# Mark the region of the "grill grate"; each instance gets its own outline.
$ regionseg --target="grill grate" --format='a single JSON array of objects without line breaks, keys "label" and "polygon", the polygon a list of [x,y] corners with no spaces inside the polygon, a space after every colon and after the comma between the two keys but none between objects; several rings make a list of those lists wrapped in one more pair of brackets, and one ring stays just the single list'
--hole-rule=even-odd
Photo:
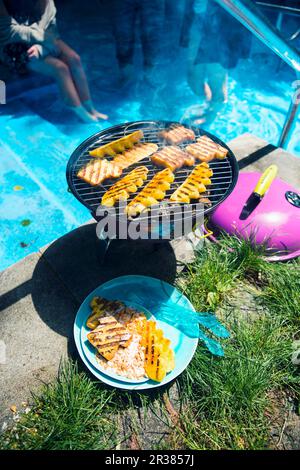
[{"label": "grill grate", "polygon": [[[129,134],[137,130],[142,130],[144,135],[142,142],[149,142],[156,143],[160,149],[166,144],[158,138],[158,133],[173,124],[178,124],[173,122],[159,121],[141,121],[130,123],[117,126],[107,129],[91,137],[82,143],[73,153],[68,163],[66,176],[70,190],[79,201],[87,207],[96,220],[96,211],[101,202],[102,196],[108,188],[119,179],[113,179],[105,180],[102,184],[95,187],[88,184],[77,177],[78,170],[93,158],[89,155],[89,151],[101,145],[105,144]],[[203,193],[202,197],[209,199],[210,203],[204,203],[204,214],[208,213],[226,198],[231,192],[236,184],[238,173],[238,166],[235,157],[229,148],[220,140],[203,130],[198,128],[193,128],[196,137],[206,135],[229,150],[227,156],[224,160],[215,160],[209,163],[213,171],[212,183],[208,188],[208,193]],[[145,184],[158,172],[163,169],[153,165],[148,157],[136,163],[125,169],[120,177],[120,179],[136,167],[142,165],[146,166],[149,171],[147,180]],[[166,195],[167,200],[172,193],[186,178],[193,168],[190,167],[184,167],[176,171],[175,175],[175,179]],[[163,201],[163,208],[164,212],[174,207],[174,203]],[[192,202],[189,205],[191,216],[196,206]],[[139,221],[144,217],[148,217],[147,213],[138,217]],[[134,198],[137,193],[132,193],[128,202]],[[180,144],[179,146],[184,149],[187,144]],[[185,217],[190,211],[185,211]],[[109,159],[112,157],[105,157]]]}]

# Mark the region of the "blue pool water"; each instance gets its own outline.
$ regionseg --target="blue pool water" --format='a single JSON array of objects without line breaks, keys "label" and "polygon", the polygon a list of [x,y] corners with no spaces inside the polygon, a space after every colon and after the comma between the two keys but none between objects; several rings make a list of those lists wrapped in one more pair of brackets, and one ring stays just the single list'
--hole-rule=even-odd
[{"label": "blue pool water", "polygon": [[[90,216],[88,212],[67,190],[65,171],[69,156],[79,143],[90,135],[104,128],[121,122],[148,119],[163,119],[180,120],[189,114],[187,110],[202,103],[192,92],[185,79],[186,69],[183,55],[168,58],[155,77],[156,87],[146,83],[138,72],[134,84],[121,89],[117,83],[117,68],[110,30],[106,19],[98,19],[100,33],[95,34],[95,18],[87,12],[85,22],[80,22],[80,17],[73,18],[74,28],[71,33],[66,27],[66,39],[76,45],[89,72],[93,96],[100,110],[109,115],[109,122],[89,125],[80,123],[62,104],[54,84],[41,82],[40,86],[18,96],[11,96],[7,104],[0,107],[0,218],[1,228],[0,251],[0,271],[88,220]],[[227,142],[245,132],[250,132],[276,145],[291,97],[290,83],[295,78],[285,67],[275,75],[274,70],[278,64],[275,59],[269,57],[269,63],[251,58],[240,63],[238,68],[231,72],[229,80],[229,99],[227,105],[221,105],[216,115],[202,126]],[[298,122],[288,150],[300,156],[300,123]],[[95,54],[95,42],[102,45]]]}]

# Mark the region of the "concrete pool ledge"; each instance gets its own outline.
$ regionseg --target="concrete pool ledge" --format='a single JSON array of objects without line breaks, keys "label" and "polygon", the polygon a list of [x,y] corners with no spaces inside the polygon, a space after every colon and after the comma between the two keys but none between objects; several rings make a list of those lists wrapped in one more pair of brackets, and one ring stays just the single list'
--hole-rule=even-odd
[{"label": "concrete pool ledge", "polygon": [[[104,245],[96,238],[95,223],[91,221],[55,241],[0,273],[0,421],[9,416],[11,404],[20,407],[21,402],[28,400],[31,390],[36,391],[42,381],[49,381],[56,375],[61,358],[68,355],[76,357],[72,334],[74,318],[80,304],[87,295],[100,284],[115,277],[127,274],[142,274],[157,277],[173,283],[182,261],[188,262],[187,254],[191,254],[190,246],[183,242],[167,243],[159,243],[154,247],[152,242],[143,241],[137,242],[126,241],[112,242],[106,264],[101,264]],[[271,149],[265,141],[246,133],[228,144],[241,162],[253,162],[246,166],[243,171],[263,171],[270,163],[278,164],[280,177],[300,189],[300,160],[282,149]],[[267,155],[261,156],[268,149]]]},{"label": "concrete pool ledge", "polygon": [[278,167],[278,177],[292,185],[297,189],[300,189],[300,158],[293,155],[282,148],[278,148],[268,143],[262,139],[252,135],[253,134],[246,133],[232,140],[228,144],[239,162],[241,171],[253,172],[257,171],[262,173],[270,164],[276,164]]}]

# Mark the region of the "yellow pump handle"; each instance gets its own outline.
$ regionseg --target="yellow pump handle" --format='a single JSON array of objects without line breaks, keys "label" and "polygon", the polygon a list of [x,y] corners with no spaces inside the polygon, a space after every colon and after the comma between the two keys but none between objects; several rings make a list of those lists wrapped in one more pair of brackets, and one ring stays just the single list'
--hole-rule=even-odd
[{"label": "yellow pump handle", "polygon": [[260,178],[254,190],[254,193],[258,194],[259,196],[263,197],[271,185],[278,172],[278,167],[275,165],[270,165],[264,172]]}]

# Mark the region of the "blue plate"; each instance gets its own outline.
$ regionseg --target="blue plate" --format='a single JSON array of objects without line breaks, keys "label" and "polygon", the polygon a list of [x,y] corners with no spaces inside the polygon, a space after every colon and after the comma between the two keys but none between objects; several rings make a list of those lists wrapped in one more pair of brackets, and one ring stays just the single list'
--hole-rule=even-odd
[{"label": "blue plate", "polygon": [[88,295],[80,307],[76,316],[74,327],[74,333],[75,341],[80,357],[93,375],[103,382],[114,387],[129,390],[143,390],[161,386],[175,379],[187,366],[191,360],[197,347],[198,342],[198,338],[191,338],[172,325],[161,321],[157,321],[159,327],[163,329],[165,337],[171,340],[171,344],[175,354],[175,369],[169,373],[162,382],[158,383],[148,379],[138,382],[134,382],[103,370],[95,359],[95,350],[86,342],[86,334],[87,330],[85,325],[87,318],[90,314],[90,302],[94,296],[101,296],[113,300],[120,300],[134,307],[134,305],[129,299],[130,293],[135,293],[142,301],[142,309],[146,312],[154,297],[158,304],[168,305],[170,307],[175,304],[194,311],[193,307],[189,300],[175,288],[166,282],[151,277],[131,275],[133,276],[123,276],[116,278],[101,285]]}]

